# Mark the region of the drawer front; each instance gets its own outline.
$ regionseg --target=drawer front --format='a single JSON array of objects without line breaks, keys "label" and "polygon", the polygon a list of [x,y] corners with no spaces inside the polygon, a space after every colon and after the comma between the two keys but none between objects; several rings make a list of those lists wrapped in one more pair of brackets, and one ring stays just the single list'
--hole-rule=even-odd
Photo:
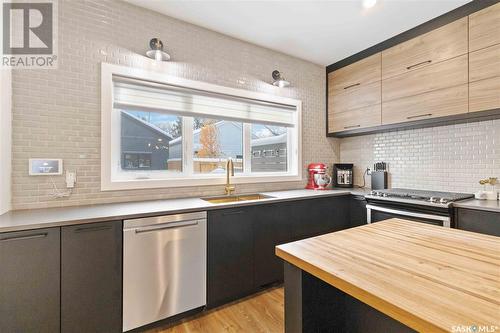
[{"label": "drawer front", "polygon": [[469,17],[469,51],[471,52],[500,43],[500,2],[494,5],[472,14]]},{"label": "drawer front", "polygon": [[468,82],[468,56],[464,55],[459,57],[452,59],[430,66],[409,72],[402,75],[382,81],[382,102],[404,97],[412,96],[463,84]]},{"label": "drawer front", "polygon": [[335,90],[346,90],[351,89],[354,87],[360,86],[378,81],[381,79],[381,53],[376,54],[368,57],[345,67],[339,69],[328,74],[328,87],[329,93]]},{"label": "drawer front", "polygon": [[331,114],[329,117],[329,132],[336,132],[356,129],[381,125],[381,104],[371,106],[354,110],[338,113]]},{"label": "drawer front", "polygon": [[405,73],[449,59],[468,53],[467,37],[467,16],[442,27],[392,47],[382,52],[382,79],[386,79],[400,74]]},{"label": "drawer front", "polygon": [[500,44],[492,46],[473,52],[469,53],[469,82],[471,82],[493,77],[500,76]]},{"label": "drawer front", "polygon": [[473,112],[500,108],[500,76],[469,83],[469,111]]},{"label": "drawer front", "polygon": [[459,86],[439,90],[386,102],[382,104],[382,125],[406,122],[440,117],[468,112],[467,83]]},{"label": "drawer front", "polygon": [[329,104],[328,108],[329,112],[336,113],[377,104],[381,104],[381,81],[376,82],[361,86],[346,90],[338,90],[330,94],[328,102]]}]

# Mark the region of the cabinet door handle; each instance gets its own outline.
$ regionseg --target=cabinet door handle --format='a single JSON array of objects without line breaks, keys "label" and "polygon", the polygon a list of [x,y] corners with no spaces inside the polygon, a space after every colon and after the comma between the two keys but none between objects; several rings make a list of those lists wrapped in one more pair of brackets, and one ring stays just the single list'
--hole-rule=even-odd
[{"label": "cabinet door handle", "polygon": [[408,70],[412,69],[412,68],[422,65],[430,63],[429,64],[433,61],[431,60],[427,60],[416,64],[411,65],[405,68]]},{"label": "cabinet door handle", "polygon": [[343,89],[347,89],[361,85],[359,84],[361,83],[357,83],[350,85],[343,88]]},{"label": "cabinet door handle", "polygon": [[0,242],[14,241],[19,240],[26,240],[30,239],[43,238],[47,236],[49,234],[47,233],[37,233],[37,234],[18,236],[13,236],[0,239]]},{"label": "cabinet door handle", "polygon": [[222,212],[222,215],[226,216],[231,215],[236,215],[244,213],[244,211],[240,210],[236,211],[232,211]]},{"label": "cabinet door handle", "polygon": [[360,127],[359,123],[358,125],[346,126],[344,126],[344,129],[356,128]]},{"label": "cabinet door handle", "polygon": [[185,227],[198,225],[198,221],[194,220],[196,221],[187,221],[173,222],[164,224],[160,224],[156,226],[148,226],[140,228],[135,229],[135,234],[141,233],[159,231],[169,229],[176,229]]},{"label": "cabinet door handle", "polygon": [[93,226],[89,227],[80,227],[75,230],[75,233],[90,232],[113,229],[112,228],[112,226]]},{"label": "cabinet door handle", "polygon": [[412,119],[416,118],[425,117],[432,116],[432,113],[428,113],[426,114],[422,114],[418,115],[408,116],[407,119]]}]

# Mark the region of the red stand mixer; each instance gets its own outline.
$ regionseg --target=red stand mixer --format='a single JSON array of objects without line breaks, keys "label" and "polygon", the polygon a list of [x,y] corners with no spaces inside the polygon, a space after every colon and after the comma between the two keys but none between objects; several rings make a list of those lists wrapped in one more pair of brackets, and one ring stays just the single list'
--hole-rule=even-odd
[{"label": "red stand mixer", "polygon": [[328,168],[326,164],[320,163],[312,163],[308,165],[308,171],[309,177],[306,189],[322,190],[326,190],[328,185],[331,183],[331,179],[326,172]]}]

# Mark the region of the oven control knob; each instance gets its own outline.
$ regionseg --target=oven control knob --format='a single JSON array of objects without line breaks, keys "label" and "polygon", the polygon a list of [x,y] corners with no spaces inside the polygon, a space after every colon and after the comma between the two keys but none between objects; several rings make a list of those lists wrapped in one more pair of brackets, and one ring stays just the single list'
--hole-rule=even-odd
[{"label": "oven control knob", "polygon": [[376,195],[377,192],[372,190],[370,193],[370,195]]},{"label": "oven control knob", "polygon": [[443,198],[441,198],[440,201],[441,204],[445,204],[449,201],[447,199]]},{"label": "oven control knob", "polygon": [[388,197],[388,194],[387,193],[383,193],[383,197]]},{"label": "oven control knob", "polygon": [[438,199],[434,197],[430,197],[429,200],[429,202],[435,203],[438,202]]}]

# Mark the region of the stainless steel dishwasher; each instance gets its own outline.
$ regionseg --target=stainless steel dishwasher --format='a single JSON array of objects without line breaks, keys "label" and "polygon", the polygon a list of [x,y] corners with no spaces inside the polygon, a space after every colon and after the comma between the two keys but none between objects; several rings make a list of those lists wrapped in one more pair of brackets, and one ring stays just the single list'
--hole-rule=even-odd
[{"label": "stainless steel dishwasher", "polygon": [[124,246],[123,269],[123,332],[127,331],[180,313],[206,305],[206,241],[207,237],[206,212],[197,212],[184,214],[128,220],[124,220],[123,240]]}]

